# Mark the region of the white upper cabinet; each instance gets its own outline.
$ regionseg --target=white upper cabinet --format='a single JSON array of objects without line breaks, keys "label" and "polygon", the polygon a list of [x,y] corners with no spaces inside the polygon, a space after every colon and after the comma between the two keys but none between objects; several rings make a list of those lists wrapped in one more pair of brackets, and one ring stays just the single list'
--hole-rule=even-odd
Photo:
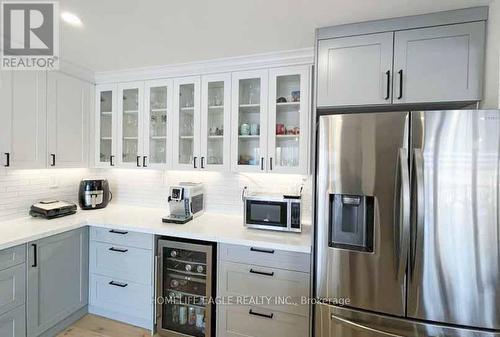
[{"label": "white upper cabinet", "polygon": [[47,109],[48,153],[48,163],[49,167],[59,168],[74,167],[88,167],[89,124],[91,97],[90,99],[91,87],[89,83],[59,72],[48,72]]},{"label": "white upper cabinet", "polygon": [[144,143],[141,167],[164,168],[169,167],[171,158],[171,147],[168,146],[172,144],[171,127],[173,103],[173,84],[172,80],[156,80],[154,81],[149,81],[145,83],[145,102],[146,106],[143,127],[144,127],[143,136]]},{"label": "white upper cabinet", "polygon": [[201,80],[199,76],[180,78],[174,80],[174,104],[173,127],[173,158],[172,160],[174,169],[199,169],[201,160],[200,155],[200,141],[199,132],[201,125]]},{"label": "white upper cabinet", "polygon": [[318,79],[317,106],[337,106],[386,104],[391,103],[391,83],[393,48],[393,32],[320,40],[318,44]]},{"label": "white upper cabinet", "polygon": [[469,23],[399,31],[395,33],[394,66],[394,103],[415,103],[455,101],[476,101],[481,99],[482,68],[485,30],[485,22],[474,22]]},{"label": "white upper cabinet", "polygon": [[231,119],[232,127],[231,131],[232,135],[231,140],[232,145],[231,166],[233,172],[267,172],[267,139],[268,117],[268,70],[256,70],[233,73],[232,78],[232,114]]},{"label": "white upper cabinet", "polygon": [[97,85],[96,90],[95,101],[96,105],[95,110],[96,115],[95,120],[95,142],[96,146],[95,157],[95,165],[98,167],[107,167],[116,165],[116,146],[117,102],[117,85]]},{"label": "white upper cabinet", "polygon": [[144,86],[143,82],[132,82],[128,83],[123,83],[118,85],[118,97],[117,136],[118,140],[117,147],[118,160],[117,165],[121,167],[142,167],[143,163],[143,134],[144,108]]},{"label": "white upper cabinet", "polygon": [[1,71],[1,99],[0,103],[1,111],[1,121],[0,144],[2,148],[2,166],[7,167],[27,169],[45,168],[47,163],[47,132],[46,99],[47,79],[45,71]]},{"label": "white upper cabinet", "polygon": [[288,67],[269,70],[269,128],[268,133],[269,137],[268,144],[268,172],[307,174],[309,158],[308,154],[310,118],[309,109],[310,66]]},{"label": "white upper cabinet", "polygon": [[218,74],[216,75],[208,75],[202,77],[201,118],[201,151],[200,168],[205,169],[219,171],[230,171],[230,126],[231,78],[231,74]]}]

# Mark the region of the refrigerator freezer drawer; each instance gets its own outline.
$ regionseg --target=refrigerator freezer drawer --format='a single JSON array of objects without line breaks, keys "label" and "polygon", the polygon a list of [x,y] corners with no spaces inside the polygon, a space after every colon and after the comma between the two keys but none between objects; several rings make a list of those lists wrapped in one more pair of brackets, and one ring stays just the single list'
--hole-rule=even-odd
[{"label": "refrigerator freezer drawer", "polygon": [[405,319],[394,318],[389,316],[368,313],[364,312],[340,307],[336,307],[322,304],[317,304],[315,307],[315,337],[439,337],[500,337],[500,332],[496,332],[484,330],[462,329],[450,326],[440,325]]}]

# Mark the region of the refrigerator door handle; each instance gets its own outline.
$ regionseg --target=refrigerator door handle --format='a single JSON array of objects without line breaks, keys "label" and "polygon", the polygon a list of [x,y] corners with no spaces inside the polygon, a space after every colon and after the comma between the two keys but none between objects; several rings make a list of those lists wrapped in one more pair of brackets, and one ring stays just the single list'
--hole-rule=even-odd
[{"label": "refrigerator door handle", "polygon": [[403,148],[399,148],[399,180],[399,193],[396,193],[395,208],[395,214],[400,215],[394,220],[398,221],[399,235],[399,250],[397,255],[398,259],[398,273],[397,275],[398,279],[403,279],[406,271],[410,239],[410,184],[407,149]]},{"label": "refrigerator door handle", "polygon": [[363,330],[381,335],[385,336],[396,337],[402,337],[402,336],[394,334],[380,330],[364,325],[345,319],[340,317],[333,314],[331,314],[331,319],[336,320],[340,322],[357,328]]},{"label": "refrigerator door handle", "polygon": [[415,199],[413,200],[415,207],[415,228],[413,232],[414,235],[412,245],[412,250],[410,256],[410,268],[409,276],[412,280],[415,273],[416,261],[416,257],[418,242],[418,238],[422,237],[423,233],[424,219],[424,192],[423,167],[424,163],[422,149],[414,149],[414,168],[415,190]]}]

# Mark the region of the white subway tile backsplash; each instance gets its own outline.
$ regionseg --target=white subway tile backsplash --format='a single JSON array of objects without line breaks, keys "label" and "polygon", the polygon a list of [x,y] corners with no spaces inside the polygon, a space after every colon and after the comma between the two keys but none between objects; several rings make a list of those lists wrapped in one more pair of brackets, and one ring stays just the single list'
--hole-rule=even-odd
[{"label": "white subway tile backsplash", "polygon": [[209,172],[174,171],[115,169],[61,169],[57,170],[0,170],[0,221],[28,215],[29,206],[42,199],[52,198],[77,202],[79,182],[85,178],[108,178],[113,195],[113,203],[150,207],[164,207],[168,213],[167,199],[170,185],[174,185],[183,181],[202,182],[205,186],[207,197],[207,211],[235,214],[242,214],[243,206],[241,199],[241,193],[244,186],[248,186],[249,191],[277,193],[289,193],[297,191],[302,184],[304,185],[303,198],[304,208],[304,218],[309,220],[311,213],[312,189],[312,180],[310,176],[294,175],[229,173]]}]

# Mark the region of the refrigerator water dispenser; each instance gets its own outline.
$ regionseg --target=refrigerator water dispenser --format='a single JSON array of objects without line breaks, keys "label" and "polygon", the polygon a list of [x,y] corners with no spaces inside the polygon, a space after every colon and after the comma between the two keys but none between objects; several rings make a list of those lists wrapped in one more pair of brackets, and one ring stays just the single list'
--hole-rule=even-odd
[{"label": "refrigerator water dispenser", "polygon": [[329,246],[332,247],[368,252],[373,252],[373,238],[374,216],[373,212],[374,198],[369,196],[340,194],[330,194],[330,235]]}]

